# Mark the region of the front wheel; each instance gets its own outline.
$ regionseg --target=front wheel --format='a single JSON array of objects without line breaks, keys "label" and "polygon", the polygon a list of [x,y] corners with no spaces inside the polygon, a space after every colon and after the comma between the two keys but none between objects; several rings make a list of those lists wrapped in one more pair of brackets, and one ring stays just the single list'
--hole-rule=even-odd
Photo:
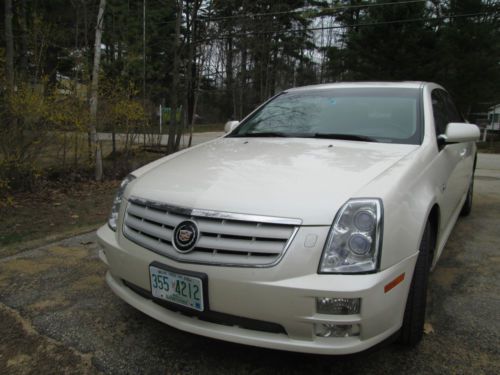
[{"label": "front wheel", "polygon": [[402,327],[400,333],[399,342],[404,345],[412,347],[419,343],[422,338],[425,319],[426,303],[428,279],[431,261],[431,254],[433,243],[433,230],[430,222],[427,222],[420,246],[419,252],[410,288],[405,310]]}]

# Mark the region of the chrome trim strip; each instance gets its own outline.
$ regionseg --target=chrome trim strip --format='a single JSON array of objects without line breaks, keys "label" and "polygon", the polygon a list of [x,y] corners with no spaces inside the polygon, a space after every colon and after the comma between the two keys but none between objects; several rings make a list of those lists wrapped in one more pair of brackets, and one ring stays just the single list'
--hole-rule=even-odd
[{"label": "chrome trim strip", "polygon": [[247,214],[242,214],[225,212],[205,210],[193,209],[192,212],[192,216],[210,218],[224,220],[231,220],[251,222],[256,222],[272,224],[292,225],[295,226],[301,225],[302,220],[298,219],[284,218],[267,216],[263,216]]},{"label": "chrome trim strip", "polygon": [[130,196],[127,201],[141,205],[145,206],[149,206],[163,210],[187,216],[191,216],[192,209],[184,207],[178,206],[174,206],[167,204],[159,202],[146,199],[133,196]]},{"label": "chrome trim strip", "polygon": [[265,216],[249,214],[244,214],[218,211],[199,209],[193,209],[180,206],[175,206],[159,202],[133,196],[130,196],[127,200],[133,203],[137,203],[142,205],[155,207],[159,209],[188,216],[210,218],[224,220],[229,220],[268,223],[269,224],[279,224],[286,225],[299,226],[303,223],[301,219],[285,218],[270,216]]}]

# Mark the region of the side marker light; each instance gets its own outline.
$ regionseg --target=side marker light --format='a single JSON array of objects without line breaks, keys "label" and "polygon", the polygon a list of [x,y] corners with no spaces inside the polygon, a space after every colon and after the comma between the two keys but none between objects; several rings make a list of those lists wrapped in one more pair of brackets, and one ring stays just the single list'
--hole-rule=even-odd
[{"label": "side marker light", "polygon": [[403,281],[405,277],[405,273],[402,273],[402,274],[398,276],[393,280],[386,285],[384,287],[384,292],[387,293]]}]

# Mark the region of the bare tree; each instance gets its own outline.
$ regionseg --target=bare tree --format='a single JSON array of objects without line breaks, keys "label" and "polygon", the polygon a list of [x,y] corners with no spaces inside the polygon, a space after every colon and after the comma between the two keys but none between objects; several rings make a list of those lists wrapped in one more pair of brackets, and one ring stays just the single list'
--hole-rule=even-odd
[{"label": "bare tree", "polygon": [[6,51],[6,58],[5,71],[9,92],[12,92],[14,85],[14,47],[12,21],[13,17],[12,4],[12,0],[5,0],[5,29]]},{"label": "bare tree", "polygon": [[101,43],[103,28],[103,22],[106,0],[100,0],[95,36],[94,53],[94,61],[93,66],[91,87],[90,106],[90,116],[89,129],[91,136],[92,150],[93,148],[95,159],[95,177],[96,181],[101,181],[103,177],[102,157],[100,145],[97,136],[97,119],[99,75],[101,52]]},{"label": "bare tree", "polygon": [[174,53],[174,59],[172,73],[171,100],[170,98],[170,120],[168,138],[167,153],[171,153],[175,151],[175,142],[177,123],[178,92],[179,87],[180,43],[181,24],[183,12],[183,0],[177,0],[177,14],[175,28]]},{"label": "bare tree", "polygon": [[[202,51],[200,54],[199,67],[196,66],[197,53],[196,52],[196,43],[195,39],[197,35],[196,22],[197,13],[201,5],[201,0],[195,9],[193,6],[192,25],[192,33],[193,37],[191,39],[189,56],[191,61],[194,63],[194,70],[191,66],[188,70],[190,79],[189,90],[192,90],[193,102],[190,115],[188,147],[191,147],[193,136],[194,126],[196,119],[196,114],[200,87],[200,79],[203,72],[205,62],[206,60],[205,55]],[[212,2],[210,2],[208,10],[208,17],[206,25],[207,31],[210,27],[210,20],[212,9]],[[211,52],[211,47],[210,48],[210,54]],[[213,46],[213,44],[209,45]]]},{"label": "bare tree", "polygon": [[185,87],[184,106],[183,110],[184,116],[184,125],[178,128],[177,133],[175,148],[179,149],[181,139],[183,134],[184,128],[193,123],[193,119],[195,115],[193,107],[194,107],[196,101],[195,86],[196,64],[196,42],[198,13],[203,0],[191,0],[190,9],[189,7],[189,3],[187,3],[185,12],[186,16],[186,34],[185,45],[187,45],[186,80]]}]

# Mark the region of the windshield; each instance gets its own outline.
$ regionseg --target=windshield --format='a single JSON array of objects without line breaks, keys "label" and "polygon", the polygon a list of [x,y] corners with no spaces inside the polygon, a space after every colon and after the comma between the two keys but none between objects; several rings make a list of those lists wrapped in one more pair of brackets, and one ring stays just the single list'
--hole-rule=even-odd
[{"label": "windshield", "polygon": [[421,140],[419,105],[419,89],[389,88],[382,88],[343,88],[285,92],[279,95],[261,108],[239,126],[229,137],[293,137],[342,139],[363,141],[413,144],[420,144]]}]

